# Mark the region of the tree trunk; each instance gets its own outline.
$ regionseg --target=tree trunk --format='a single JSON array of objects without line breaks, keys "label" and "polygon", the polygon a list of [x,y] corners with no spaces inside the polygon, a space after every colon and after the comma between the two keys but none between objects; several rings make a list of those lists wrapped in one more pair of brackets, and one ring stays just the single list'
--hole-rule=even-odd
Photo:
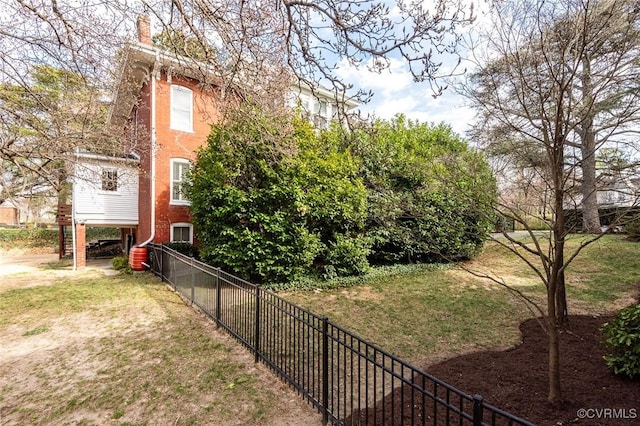
[{"label": "tree trunk", "polygon": [[566,232],[565,214],[563,209],[565,192],[564,191],[565,174],[564,167],[564,137],[562,116],[558,115],[559,120],[556,124],[555,139],[548,152],[551,165],[552,180],[553,184],[552,190],[554,214],[555,218],[551,238],[549,242],[552,255],[549,260],[547,291],[547,316],[546,320],[548,333],[548,376],[549,382],[548,399],[551,404],[558,406],[562,401],[560,374],[559,316],[566,305],[566,295],[564,289],[564,247]]},{"label": "tree trunk", "polygon": [[593,103],[593,89],[591,79],[590,57],[586,56],[583,60],[583,69],[581,79],[582,80],[583,100],[587,108],[588,114],[584,119],[580,133],[581,141],[581,160],[582,182],[581,189],[583,217],[583,231],[587,233],[600,233],[601,229],[599,217],[597,194],[596,167],[596,136],[593,130],[594,125],[593,108],[591,104]]},{"label": "tree trunk", "polygon": [[558,278],[557,289],[556,308],[557,324],[560,329],[565,329],[568,325],[568,309],[566,296],[565,279],[565,275],[563,270]]},{"label": "tree trunk", "polygon": [[558,326],[550,316],[547,321],[548,327],[549,357],[548,364],[549,372],[548,370],[549,387],[548,400],[552,405],[557,406],[561,404],[562,400],[560,377],[560,360],[559,337],[559,333]]},{"label": "tree trunk", "polygon": [[596,173],[595,150],[595,134],[591,131],[587,131],[583,140],[581,148],[582,156],[582,185],[581,189],[582,195],[583,219],[583,231],[587,233],[601,233],[601,227],[599,217],[597,195]]},{"label": "tree trunk", "polygon": [[549,243],[554,245],[554,254],[552,262],[547,291],[547,310],[548,348],[549,359],[548,360],[548,377],[549,381],[548,398],[549,402],[557,407],[562,401],[562,397],[560,377],[560,350],[559,339],[560,317],[562,316],[558,310],[558,306],[566,306],[566,300],[561,300],[561,295],[564,296],[564,291],[560,291],[560,283],[564,283],[564,213],[561,208],[557,213],[556,224],[553,231],[553,240]]}]

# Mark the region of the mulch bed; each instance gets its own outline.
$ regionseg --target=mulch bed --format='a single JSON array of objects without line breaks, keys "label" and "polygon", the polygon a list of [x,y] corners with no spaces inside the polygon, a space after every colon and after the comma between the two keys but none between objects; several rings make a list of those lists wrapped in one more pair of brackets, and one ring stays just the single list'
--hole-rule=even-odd
[{"label": "mulch bed", "polygon": [[465,391],[480,394],[491,404],[540,425],[576,424],[585,425],[626,425],[637,424],[638,419],[578,419],[578,409],[625,409],[630,418],[635,411],[640,417],[640,382],[614,376],[603,360],[606,351],[601,342],[600,326],[612,317],[571,316],[569,330],[561,335],[561,380],[564,403],[561,408],[555,408],[547,402],[548,383],[547,374],[547,336],[535,318],[524,322],[520,326],[523,342],[514,349],[501,352],[481,352],[459,357],[424,369],[431,374]]},{"label": "mulch bed", "polygon": [[[640,424],[640,382],[614,376],[603,361],[606,351],[601,343],[600,326],[612,317],[572,316],[569,321],[569,331],[561,334],[561,376],[563,397],[566,402],[559,408],[555,408],[547,402],[547,335],[535,319],[527,320],[520,325],[522,343],[515,348],[504,351],[484,351],[457,357],[435,365],[425,366],[424,370],[441,380],[469,394],[481,394],[487,403],[539,425],[629,425]],[[355,412],[346,424],[402,425],[422,422],[421,404],[413,404],[413,414],[408,406],[402,417],[387,408],[383,419],[379,409],[376,413]],[[391,408],[391,399],[395,399],[395,407],[400,407],[402,395],[410,392],[406,386],[403,393],[399,387],[379,403]],[[428,414],[432,409],[425,407],[426,424],[433,424],[433,419]],[[579,418],[579,409],[590,409],[588,418]],[[616,409],[616,414],[597,414],[600,409]],[[439,419],[435,424],[447,424]],[[621,415],[627,418],[610,418]]]}]

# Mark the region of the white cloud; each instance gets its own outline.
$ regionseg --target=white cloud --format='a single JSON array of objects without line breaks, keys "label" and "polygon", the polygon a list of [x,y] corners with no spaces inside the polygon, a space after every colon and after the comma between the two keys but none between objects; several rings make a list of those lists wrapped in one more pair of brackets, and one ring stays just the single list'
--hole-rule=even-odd
[{"label": "white cloud", "polygon": [[357,68],[350,66],[343,60],[336,72],[345,82],[353,84],[356,89],[371,90],[374,94],[370,102],[359,107],[363,113],[386,119],[401,113],[412,119],[418,120],[422,122],[446,123],[452,126],[455,131],[463,136],[472,120],[474,114],[471,109],[463,105],[464,99],[450,89],[437,98],[433,98],[433,93],[428,83],[415,83],[407,67],[403,61],[396,59],[391,59],[389,68],[379,73],[370,71],[364,67]]},{"label": "white cloud", "polygon": [[[465,105],[465,99],[450,88],[437,98],[433,98],[433,93],[428,82],[420,83],[415,83],[405,61],[398,58],[391,58],[388,68],[379,73],[368,70],[365,65],[358,68],[351,66],[345,61],[339,61],[336,73],[346,83],[352,84],[355,89],[370,90],[374,93],[370,102],[360,107],[362,112],[386,119],[400,113],[404,114],[408,117],[422,122],[447,123],[458,133],[464,137],[474,119],[475,113],[471,108]],[[464,27],[459,30],[471,36],[471,28],[480,29],[491,25],[489,6],[486,2],[474,2],[474,13],[476,20],[471,27]],[[445,55],[442,59],[444,69],[454,68],[458,57]],[[389,17],[394,20],[399,19],[400,13],[398,8],[395,6],[391,8]],[[424,5],[428,8],[433,3],[424,1]]]}]

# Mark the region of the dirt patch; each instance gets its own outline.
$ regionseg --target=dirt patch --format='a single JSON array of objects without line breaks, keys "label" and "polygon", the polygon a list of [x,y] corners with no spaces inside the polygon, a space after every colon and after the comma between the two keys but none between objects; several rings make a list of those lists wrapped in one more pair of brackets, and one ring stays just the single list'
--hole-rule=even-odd
[{"label": "dirt patch", "polygon": [[[173,424],[178,425],[197,424],[241,425],[245,424],[320,425],[321,416],[263,365],[254,363],[252,354],[230,337],[215,328],[213,322],[184,304],[179,296],[148,274],[108,277],[101,268],[88,268],[80,271],[41,269],[50,258],[12,259],[3,256],[0,268],[0,297],[12,297],[4,316],[0,315],[0,425],[47,424]],[[63,303],[48,301],[54,292]]]},{"label": "dirt patch", "polygon": [[[525,320],[520,326],[523,342],[515,348],[504,351],[483,351],[453,358],[434,365],[422,366],[428,373],[469,394],[480,394],[490,404],[539,425],[630,425],[635,424],[640,416],[640,383],[613,375],[604,362],[603,357],[606,353],[598,328],[612,317],[572,316],[570,320],[570,331],[561,334],[561,354],[562,358],[561,375],[564,403],[561,407],[553,407],[547,401],[547,336],[536,319]],[[412,413],[415,419],[422,419],[421,404],[415,404],[413,414],[411,408],[405,409],[403,418],[399,414],[402,398],[412,393],[410,387],[397,388],[382,401],[378,402],[379,407],[385,406],[387,410],[365,413],[354,413],[357,419],[370,418],[369,424],[399,425],[410,424]],[[446,417],[445,412],[441,406],[440,417]],[[605,409],[613,410],[606,419]],[[395,405],[395,413],[391,410],[392,400]],[[616,416],[625,418],[611,418],[614,411]],[[590,418],[584,418],[584,409]]]}]

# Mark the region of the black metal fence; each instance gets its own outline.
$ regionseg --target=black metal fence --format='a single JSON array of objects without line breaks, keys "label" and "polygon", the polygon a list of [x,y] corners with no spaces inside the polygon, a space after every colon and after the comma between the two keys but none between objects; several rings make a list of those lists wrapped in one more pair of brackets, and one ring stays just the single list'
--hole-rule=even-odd
[{"label": "black metal fence", "polygon": [[255,354],[255,360],[263,362],[315,406],[323,415],[323,424],[331,423],[344,425],[529,425],[533,424],[485,403],[479,395],[471,396],[414,367],[323,317],[290,302],[267,290],[160,245],[150,245],[150,266],[152,271],[213,319],[218,326],[223,328]]}]

